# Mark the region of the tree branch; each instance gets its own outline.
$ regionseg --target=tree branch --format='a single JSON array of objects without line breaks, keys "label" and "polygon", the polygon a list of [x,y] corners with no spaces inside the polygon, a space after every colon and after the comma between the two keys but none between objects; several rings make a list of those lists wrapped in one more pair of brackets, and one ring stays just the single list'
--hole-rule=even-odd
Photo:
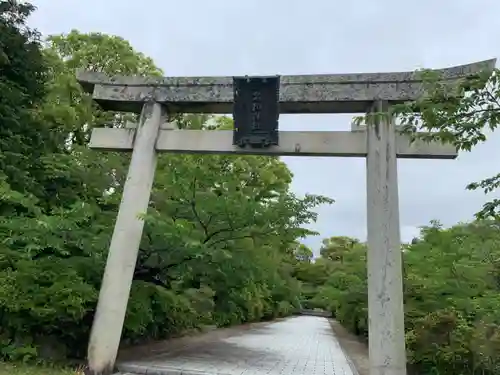
[{"label": "tree branch", "polygon": [[147,272],[143,272],[139,273],[135,273],[134,276],[134,280],[142,281],[146,282],[151,283],[157,286],[160,286],[166,289],[170,289],[170,286],[166,283],[164,282],[160,279],[158,274],[155,274]]},{"label": "tree branch", "polygon": [[[207,235],[206,236],[205,240],[201,243],[205,244],[208,242],[215,236],[222,233],[232,232],[235,231],[234,228],[230,227],[228,228],[223,228],[219,230],[217,230]],[[243,229],[245,228],[240,228]]]},{"label": "tree branch", "polygon": [[202,228],[204,233],[207,238],[208,234],[208,228],[207,224],[204,223],[199,214],[196,208],[196,186],[197,178],[195,177],[193,178],[192,187],[192,192],[191,201],[190,203],[191,209],[195,218],[199,223]]},{"label": "tree branch", "polygon": [[216,245],[214,244],[220,243],[226,241],[240,240],[241,239],[250,238],[254,240],[257,237],[265,236],[274,232],[274,229],[262,233],[238,236],[231,238],[224,238],[217,240],[214,241],[207,245],[208,246],[210,247]]}]

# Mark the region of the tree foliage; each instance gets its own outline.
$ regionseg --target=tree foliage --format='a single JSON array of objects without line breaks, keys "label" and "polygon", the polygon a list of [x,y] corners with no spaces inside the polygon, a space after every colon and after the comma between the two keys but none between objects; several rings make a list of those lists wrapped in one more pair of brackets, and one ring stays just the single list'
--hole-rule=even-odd
[{"label": "tree foliage", "polygon": [[[479,143],[486,141],[488,134],[496,130],[500,123],[500,70],[496,69],[492,71],[485,71],[454,81],[444,80],[437,71],[421,70],[418,75],[423,79],[424,85],[423,95],[417,100],[393,107],[393,115],[399,118],[404,127],[404,132],[414,137],[429,141],[437,141],[453,144],[459,150],[469,151]],[[482,189],[486,194],[497,190],[500,185],[500,173],[478,182],[472,182],[466,188],[470,190]],[[489,218],[499,218],[500,199],[493,199],[485,204],[476,216],[480,219]]]},{"label": "tree foliage", "polygon": [[[421,230],[421,235],[411,244],[404,246],[404,293],[406,337],[410,373],[419,374],[467,375],[474,374],[500,374],[500,224],[496,221],[478,221],[468,224],[460,224],[445,230],[436,221]],[[367,280],[366,265],[366,245],[340,236],[325,241],[321,259],[310,265],[317,282],[311,301],[314,307],[329,309],[345,328],[368,340]]]},{"label": "tree foliage", "polygon": [[[1,1],[0,56],[0,152],[0,357],[7,358],[51,357],[56,353],[68,356],[84,356],[112,231],[130,156],[112,152],[106,153],[90,150],[87,146],[91,131],[96,126],[123,127],[126,121],[135,121],[134,115],[101,111],[82,90],[75,79],[75,69],[82,68],[113,74],[158,75],[162,73],[150,59],[136,51],[123,39],[98,33],[83,34],[74,30],[65,35],[51,36],[41,43],[34,32],[24,26],[32,6]],[[299,307],[300,285],[294,274],[297,244],[300,238],[311,233],[303,227],[316,219],[315,206],[333,201],[325,197],[312,195],[297,197],[290,191],[291,173],[279,158],[226,156],[162,155],[159,159],[149,210],[144,218],[146,222],[125,322],[123,338],[126,343],[164,338],[206,325],[222,326],[288,315]],[[223,117],[181,115],[176,118],[179,127],[215,131],[232,127],[231,119]]]},{"label": "tree foliage", "polygon": [[[97,126],[121,127],[136,116],[100,110],[76,83],[75,69],[84,68],[113,74],[162,75],[152,60],[134,50],[130,44],[121,38],[97,33],[82,34],[75,30],[65,35],[50,36],[41,44],[36,33],[24,25],[32,6],[11,1],[0,2],[0,358],[13,358],[84,356],[108,249],[130,155],[89,150],[87,146],[92,129]],[[312,250],[301,244],[299,239],[313,232],[303,228],[316,219],[315,206],[332,203],[331,199],[313,195],[297,197],[290,191],[291,172],[278,158],[230,156],[160,155],[134,277],[123,337],[125,343],[164,338],[206,325],[224,326],[288,315],[300,307],[329,309],[351,331],[366,338],[368,333],[366,244],[346,236],[324,239],[319,258],[314,259]],[[500,232],[499,222],[482,220],[445,229],[436,223],[422,229],[420,237],[404,247],[404,290],[408,356],[411,369],[420,374],[500,374],[498,355],[500,351]],[[461,82],[452,90],[430,75],[426,77],[427,94],[417,102],[395,107],[410,133],[427,129],[424,138],[452,142],[464,150],[485,139],[485,129],[495,129],[498,122],[498,73],[490,77],[482,75]],[[180,128],[213,131],[233,128],[229,118],[200,115],[181,115],[174,118]],[[469,188],[496,189],[499,176],[474,185]],[[492,202],[482,213],[495,215],[497,202]]]}]

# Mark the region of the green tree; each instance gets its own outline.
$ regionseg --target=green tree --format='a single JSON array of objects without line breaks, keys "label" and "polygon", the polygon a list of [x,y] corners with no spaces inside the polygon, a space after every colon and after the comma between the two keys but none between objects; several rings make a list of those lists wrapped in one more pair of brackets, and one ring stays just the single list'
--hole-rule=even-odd
[{"label": "green tree", "polygon": [[354,248],[360,245],[359,240],[353,238],[342,236],[338,236],[325,239],[322,242],[323,246],[321,247],[320,252],[322,258],[328,259],[332,261],[343,263],[345,256],[352,252]]},{"label": "green tree", "polygon": [[[46,157],[65,153],[63,139],[58,138],[58,131],[51,132],[50,126],[40,120],[39,110],[43,105],[48,90],[47,83],[48,71],[37,33],[26,27],[26,19],[34,8],[29,4],[3,0],[0,4],[0,58],[1,62],[0,89],[0,117],[1,121],[0,134],[0,234],[2,239],[0,249],[0,348],[1,356],[8,357],[24,356],[33,354],[33,341],[37,340],[37,330],[50,320],[55,313],[61,313],[60,330],[64,330],[67,316],[79,315],[81,299],[91,298],[92,291],[83,284],[75,271],[65,266],[62,259],[51,260],[40,256],[42,252],[52,253],[60,251],[64,240],[65,230],[74,229],[75,224],[62,220],[63,216],[74,216],[74,208],[69,209],[57,217],[51,215],[53,207],[49,208],[43,200],[49,184]],[[68,298],[65,285],[71,285],[74,295]],[[39,292],[39,284],[48,286],[43,292]],[[60,228],[60,233],[54,235],[53,228]],[[16,351],[16,346],[22,347]]]},{"label": "green tree", "polygon": [[[357,281],[362,289],[364,286],[356,272],[363,276],[364,268],[357,267],[365,258],[366,247],[356,239],[343,236],[325,238],[322,242],[323,244],[320,250],[321,257],[316,259],[313,263],[299,263],[296,267],[295,275],[302,283],[302,306],[306,308],[319,308],[329,310],[336,315],[339,319],[343,311],[340,310],[341,306],[337,306],[337,298],[335,294],[337,290],[337,281],[336,277],[343,279],[345,275],[345,269],[354,265],[353,275],[346,275],[352,280]],[[359,298],[364,298],[364,294],[360,293]],[[356,284],[350,284],[354,288]]]},{"label": "green tree", "polygon": [[[31,31],[26,31],[25,44],[21,44],[22,38],[11,38],[19,43],[10,45],[4,50],[12,54],[28,54],[10,60],[13,72],[26,72],[25,81],[13,82],[11,91],[22,89],[21,82],[27,82],[25,93],[21,93],[30,103],[17,98],[6,104],[15,121],[7,121],[2,128],[2,155],[13,158],[1,167],[9,186],[4,185],[3,208],[9,201],[12,208],[0,217],[0,231],[2,239],[0,278],[3,286],[1,293],[3,355],[8,357],[33,353],[33,348],[43,346],[47,341],[63,342],[80,354],[91,322],[111,228],[116,212],[116,205],[109,205],[105,192],[114,185],[117,173],[126,159],[100,158],[85,147],[75,134],[92,126],[99,113],[89,109],[90,98],[83,95],[74,78],[73,60],[58,54],[54,42],[42,50]],[[32,73],[24,64],[31,61],[35,66]],[[27,95],[37,93],[36,101]],[[15,16],[7,16],[6,20],[16,20]],[[23,179],[18,183],[11,176]]]},{"label": "green tree", "polygon": [[[180,290],[185,288],[211,290],[215,303],[215,320],[223,325],[266,317],[272,317],[276,310],[272,298],[274,291],[268,288],[278,281],[278,263],[294,255],[290,250],[297,238],[310,233],[301,226],[315,219],[316,215],[311,209],[320,203],[329,203],[330,199],[310,195],[301,200],[289,193],[291,174],[284,163],[275,158],[230,156],[165,155],[160,158],[157,179],[154,187],[151,210],[147,221],[146,236],[136,271],[137,277],[143,280],[155,280],[170,288],[174,283]],[[211,120],[212,128],[227,128],[228,118],[220,118]],[[156,246],[154,238],[158,239],[162,246]],[[268,280],[269,276],[275,277],[272,285]],[[278,283],[279,288],[291,287]],[[185,118],[185,127],[190,127]],[[289,274],[285,279],[292,281]]]},{"label": "green tree", "polygon": [[[455,145],[457,149],[469,151],[477,144],[486,141],[488,133],[497,129],[500,122],[500,70],[494,68],[493,72],[486,70],[478,74],[461,79],[452,84],[449,80],[444,80],[436,71],[424,70],[419,73],[424,82],[424,93],[418,100],[400,105],[394,107],[394,115],[398,117],[403,125],[406,133],[428,141],[434,140]],[[496,191],[500,185],[500,173],[482,181],[470,183],[466,188],[470,190],[482,189],[486,193]],[[485,204],[478,214],[478,218],[499,217],[500,199],[493,199]]]},{"label": "green tree", "polygon": [[294,255],[296,259],[298,262],[311,263],[314,257],[313,253],[311,249],[305,245],[297,242],[296,246],[293,251],[294,251]]},{"label": "green tree", "polygon": [[[410,374],[500,374],[499,358],[500,338],[499,290],[500,286],[500,228],[497,221],[482,221],[460,224],[448,229],[436,222],[422,228],[418,241],[407,246],[404,253],[404,292],[406,339]],[[340,322],[352,332],[368,339],[368,328],[366,256],[366,249],[363,244],[357,244],[341,259],[324,259],[330,266],[329,274],[323,285],[319,286],[313,300],[329,308]]]},{"label": "green tree", "polygon": [[498,350],[500,328],[499,323],[498,305],[500,301],[498,297],[498,262],[500,251],[498,244],[500,234],[497,222],[484,221],[467,224],[461,224],[446,230],[435,225],[422,229],[421,240],[405,253],[405,293],[407,340],[410,363],[427,371],[435,369],[444,374],[495,374],[500,373]]},{"label": "green tree", "polygon": [[[43,353],[48,346],[57,343],[57,352],[80,356],[84,355],[112,230],[128,165],[129,155],[116,153],[100,153],[86,148],[91,131],[94,126],[120,127],[136,116],[101,111],[81,89],[75,78],[76,68],[92,69],[111,74],[157,75],[161,73],[148,58],[133,50],[129,43],[120,38],[96,33],[84,34],[72,30],[69,34],[49,37],[40,54],[47,69],[41,84],[44,91],[30,112],[38,131],[41,146],[34,150],[22,142],[27,151],[21,154],[38,153],[36,168],[16,162],[14,177],[23,173],[32,179],[32,194],[21,180],[15,189],[11,188],[10,210],[0,214],[0,234],[3,240],[0,255],[0,355],[9,358]],[[298,239],[312,233],[302,227],[316,219],[315,206],[332,201],[320,196],[296,197],[290,190],[291,173],[278,158],[228,156],[161,155],[136,269],[124,330],[124,340],[130,342],[161,338],[206,324],[226,325],[286,315],[299,306],[300,286],[294,275],[295,249]],[[231,119],[209,116],[186,115],[176,117],[179,127],[214,131],[233,128]],[[14,148],[14,139],[4,143]],[[12,114],[17,112],[12,101]],[[27,130],[19,126],[20,134]]]},{"label": "green tree", "polygon": [[46,68],[37,34],[25,26],[26,19],[33,10],[31,5],[8,1],[0,1],[0,8],[0,119],[1,123],[0,130],[0,186],[2,201],[0,208],[0,213],[7,214],[14,214],[19,211],[33,210],[35,196],[41,189],[34,176],[39,166],[39,157],[42,152],[53,145],[44,144],[41,132],[41,126],[36,120],[33,112],[43,99],[45,94],[45,78]]}]

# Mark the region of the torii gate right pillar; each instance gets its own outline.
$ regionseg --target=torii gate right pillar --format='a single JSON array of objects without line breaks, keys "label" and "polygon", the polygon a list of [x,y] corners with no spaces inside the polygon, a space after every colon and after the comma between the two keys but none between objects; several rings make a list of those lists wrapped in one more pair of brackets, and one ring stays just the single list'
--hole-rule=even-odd
[{"label": "torii gate right pillar", "polygon": [[[402,258],[400,234],[398,187],[397,176],[396,132],[394,120],[388,115],[368,117],[367,132],[366,184],[367,188],[367,240],[368,244],[367,261],[368,285],[368,312],[370,375],[406,375],[406,362],[402,273]],[[388,113],[388,103],[379,101],[374,103],[371,113]]]}]

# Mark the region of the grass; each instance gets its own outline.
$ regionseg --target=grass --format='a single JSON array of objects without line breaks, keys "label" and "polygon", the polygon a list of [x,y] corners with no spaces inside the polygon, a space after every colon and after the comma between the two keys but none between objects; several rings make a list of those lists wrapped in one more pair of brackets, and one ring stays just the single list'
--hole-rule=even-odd
[{"label": "grass", "polygon": [[38,365],[12,364],[8,363],[0,362],[0,375],[81,375],[84,373],[77,370],[66,368]]}]

